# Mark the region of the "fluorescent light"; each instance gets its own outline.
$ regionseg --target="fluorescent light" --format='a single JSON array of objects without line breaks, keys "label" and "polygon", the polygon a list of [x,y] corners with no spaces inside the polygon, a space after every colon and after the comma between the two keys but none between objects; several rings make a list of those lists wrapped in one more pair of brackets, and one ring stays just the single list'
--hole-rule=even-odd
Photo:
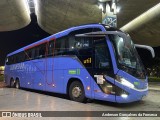
[{"label": "fluorescent light", "polygon": [[38,10],[38,1],[37,0],[33,0],[34,2],[35,10],[35,14],[37,14]]},{"label": "fluorescent light", "polygon": [[37,0],[33,0],[34,6],[38,5],[37,4]]},{"label": "fluorescent light", "polygon": [[30,14],[30,8],[28,2],[28,0],[24,0],[24,5],[26,6],[24,6],[29,14]]},{"label": "fluorescent light", "polygon": [[116,7],[118,8],[116,10],[118,14],[120,11],[120,7]]},{"label": "fluorescent light", "polygon": [[35,0],[25,0],[25,2],[27,9],[29,12],[30,13],[34,13],[35,11],[35,7],[37,3],[37,1]]},{"label": "fluorescent light", "polygon": [[116,6],[115,1],[113,4],[112,2],[112,7],[110,8],[114,9],[116,8]]},{"label": "fluorescent light", "polygon": [[99,4],[98,8],[99,6],[99,10],[100,8],[103,12],[103,5],[101,4]]}]

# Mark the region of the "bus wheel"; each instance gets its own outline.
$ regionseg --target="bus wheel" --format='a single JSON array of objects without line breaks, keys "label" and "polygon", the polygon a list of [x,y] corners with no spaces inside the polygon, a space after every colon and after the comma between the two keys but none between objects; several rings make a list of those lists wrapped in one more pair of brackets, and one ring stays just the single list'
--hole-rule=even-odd
[{"label": "bus wheel", "polygon": [[13,88],[15,87],[14,79],[11,79],[10,82],[10,87]]},{"label": "bus wheel", "polygon": [[20,85],[19,80],[16,80],[15,87],[18,89],[20,89]]},{"label": "bus wheel", "polygon": [[69,96],[71,100],[79,102],[85,102],[86,99],[85,96],[84,88],[81,82],[77,81],[73,81],[75,82],[72,82],[69,88]]}]

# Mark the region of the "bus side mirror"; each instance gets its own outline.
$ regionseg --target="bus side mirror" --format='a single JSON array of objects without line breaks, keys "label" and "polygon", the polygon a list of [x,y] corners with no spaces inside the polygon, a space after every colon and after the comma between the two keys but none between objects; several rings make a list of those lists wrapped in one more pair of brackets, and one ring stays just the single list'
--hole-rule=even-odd
[{"label": "bus side mirror", "polygon": [[155,56],[155,53],[153,48],[150,46],[143,45],[135,44],[135,47],[140,48],[146,49],[151,52],[152,58],[156,57]]}]

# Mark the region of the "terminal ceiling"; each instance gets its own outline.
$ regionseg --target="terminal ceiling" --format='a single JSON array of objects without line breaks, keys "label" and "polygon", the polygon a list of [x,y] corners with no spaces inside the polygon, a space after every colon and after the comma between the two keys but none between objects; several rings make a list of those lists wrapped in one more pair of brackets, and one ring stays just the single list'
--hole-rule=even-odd
[{"label": "terminal ceiling", "polygon": [[[100,23],[102,20],[102,16],[101,9],[98,8],[98,6],[97,2],[99,1],[104,2],[109,1],[111,0],[35,0],[36,2],[36,12],[38,23],[38,24],[42,29],[51,34],[52,34],[70,27],[82,24],[91,23]],[[29,12],[27,8],[26,0],[0,0],[0,31],[9,31],[16,30],[22,28],[26,26],[30,23],[30,19]],[[138,25],[138,27],[133,27],[133,29],[127,29],[129,28],[122,29],[130,33],[135,43],[144,44],[155,46],[160,46],[160,14],[157,14],[153,19],[146,21],[139,21],[143,24]],[[122,28],[130,22],[147,11],[153,7],[158,4],[160,4],[159,0],[118,0],[118,4],[117,5],[121,8],[119,13],[117,14],[118,28]]]}]

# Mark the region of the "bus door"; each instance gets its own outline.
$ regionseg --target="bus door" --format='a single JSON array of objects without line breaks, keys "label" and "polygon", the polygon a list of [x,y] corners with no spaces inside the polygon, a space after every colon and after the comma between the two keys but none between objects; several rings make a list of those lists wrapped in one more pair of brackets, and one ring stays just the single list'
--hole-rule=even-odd
[{"label": "bus door", "polygon": [[25,55],[25,58],[26,62],[24,63],[25,67],[23,68],[25,68],[25,72],[23,73],[22,73],[21,77],[22,75],[22,79],[23,83],[22,81],[22,86],[26,87],[27,88],[31,88],[31,90],[34,86],[34,80],[33,76],[34,78],[33,74],[36,68],[33,67],[35,67],[33,63],[35,62],[31,61],[32,59],[33,61],[34,55],[34,49],[28,49],[30,50],[26,50],[24,51]]},{"label": "bus door", "polygon": [[34,78],[34,89],[41,90],[45,90],[45,59],[46,47],[46,43],[44,43],[40,45],[35,47],[34,50],[35,48],[35,59],[32,64],[34,65],[35,68],[36,66],[36,70],[35,74],[32,74]]},{"label": "bus door", "polygon": [[54,76],[54,64],[55,66],[54,62],[55,64],[54,60],[55,61],[53,57],[54,57],[55,40],[50,40],[47,44],[46,48],[46,52],[45,67],[45,82],[46,88],[45,86],[46,91],[51,91],[53,92],[55,87]]},{"label": "bus door", "polygon": [[45,65],[46,71],[46,81],[45,79],[46,85],[46,90],[49,91],[54,92],[63,93],[64,89],[63,91],[64,86],[63,88],[64,83],[63,85],[64,79],[64,72],[65,60],[62,55],[63,55],[65,48],[65,42],[64,38],[57,38],[59,39],[50,40],[48,43],[48,54],[46,60],[46,67]]},{"label": "bus door", "polygon": [[95,82],[94,83],[94,98],[97,99],[113,101],[115,101],[115,93],[113,92],[114,90],[114,74],[112,65],[111,58],[108,46],[105,37],[95,37],[93,41],[94,42],[93,53],[93,62],[94,60],[92,74]]}]

